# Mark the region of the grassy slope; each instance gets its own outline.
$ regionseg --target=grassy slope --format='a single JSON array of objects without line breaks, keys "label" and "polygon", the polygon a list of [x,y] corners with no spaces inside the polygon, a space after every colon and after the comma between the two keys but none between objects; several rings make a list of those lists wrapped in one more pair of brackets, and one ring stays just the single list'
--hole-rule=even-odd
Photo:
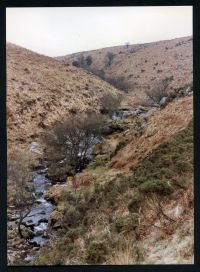
[{"label": "grassy slope", "polygon": [[70,65],[66,65],[52,58],[37,54],[24,48],[8,43],[7,46],[7,109],[8,113],[7,117],[8,133],[8,143],[10,150],[14,146],[20,146],[21,145],[26,147],[32,141],[40,139],[41,133],[55,120],[60,118],[64,115],[68,114],[70,110],[76,108],[83,111],[89,108],[98,110],[99,106],[99,98],[105,93],[110,92],[114,94],[119,92],[107,83],[100,79],[82,70]]},{"label": "grassy slope", "polygon": [[[89,55],[92,57],[93,61],[90,68],[103,69],[108,77],[119,77],[123,76],[130,86],[129,89],[130,93],[135,94],[138,96],[153,85],[157,80],[172,76],[174,77],[170,85],[171,88],[179,88],[184,86],[192,81],[192,37],[184,37],[171,40],[162,41],[144,44],[138,44],[130,45],[128,49],[124,46],[119,46],[84,52],[58,57],[58,59],[70,64],[78,55],[82,55],[86,57]],[[115,54],[112,64],[108,67],[105,66],[105,62],[104,60],[107,52],[111,52]],[[131,97],[125,103],[131,103]]]},{"label": "grassy slope", "polygon": [[193,97],[185,97],[176,100],[173,102],[168,104],[163,110],[157,111],[154,114],[149,120],[146,125],[146,127],[140,137],[134,137],[134,129],[129,131],[130,136],[127,145],[118,152],[116,156],[113,157],[110,165],[114,168],[122,170],[127,171],[129,167],[133,165],[148,155],[151,150],[160,144],[173,134],[186,127],[188,123],[192,118],[193,114]]},{"label": "grassy slope", "polygon": [[[191,228],[183,233],[182,238],[187,240],[184,245],[175,252],[171,254],[169,258],[162,262],[167,263],[193,262],[191,259],[192,251],[190,255],[186,249],[188,248],[187,238],[190,243],[190,249],[192,249],[192,200],[192,180],[193,164],[192,160],[193,154],[193,126],[191,121],[186,128],[173,135],[164,142],[153,149],[151,153],[132,168],[133,172],[131,176],[127,177],[120,173],[110,171],[105,167],[99,166],[92,172],[96,177],[95,183],[85,187],[80,187],[75,194],[72,188],[69,188],[57,197],[58,207],[62,216],[61,222],[63,229],[60,234],[58,241],[44,247],[36,264],[85,264],[104,263],[109,264],[142,263],[157,263],[164,250],[159,244],[168,244],[168,251],[173,244],[182,237],[176,234],[179,229],[185,229],[183,224],[186,219],[191,221]],[[152,191],[159,199],[161,196],[161,203],[165,212],[173,221],[161,216],[160,219],[157,217],[158,211],[155,205],[152,204]],[[181,219],[169,211],[181,204],[182,212]],[[159,234],[152,229],[153,224],[159,220],[160,227]],[[169,235],[174,236],[170,245]],[[169,231],[169,223],[171,228],[171,234]],[[159,246],[160,252],[155,248]],[[157,253],[157,258],[155,258],[155,250]],[[101,173],[107,172],[103,175],[102,179]],[[153,236],[156,240],[152,241]]]}]

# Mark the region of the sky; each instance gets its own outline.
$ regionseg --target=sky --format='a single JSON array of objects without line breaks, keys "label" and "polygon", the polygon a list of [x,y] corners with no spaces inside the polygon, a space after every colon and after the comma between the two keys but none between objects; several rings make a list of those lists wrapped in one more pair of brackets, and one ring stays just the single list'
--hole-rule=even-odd
[{"label": "sky", "polygon": [[83,7],[49,8],[7,8],[6,13],[6,33],[7,41],[29,49],[38,53],[53,57],[79,52],[103,48],[113,46],[122,45],[129,41],[130,44],[145,43],[170,39],[192,35],[192,6],[175,6],[153,7]]}]

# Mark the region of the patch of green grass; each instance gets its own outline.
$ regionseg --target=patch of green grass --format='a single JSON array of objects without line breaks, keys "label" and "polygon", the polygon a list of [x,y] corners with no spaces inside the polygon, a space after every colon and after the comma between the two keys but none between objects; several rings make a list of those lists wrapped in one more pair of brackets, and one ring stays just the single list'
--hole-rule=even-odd
[{"label": "patch of green grass", "polygon": [[[193,121],[191,121],[188,126],[188,127],[172,136],[169,140],[163,143],[153,150],[151,154],[143,160],[140,164],[135,167],[130,168],[133,172],[132,183],[139,188],[142,192],[155,192],[163,194],[169,194],[173,192],[173,190],[182,185],[183,187],[188,183],[182,178],[188,173],[193,172]],[[176,182],[172,182],[172,178],[176,177]]]}]

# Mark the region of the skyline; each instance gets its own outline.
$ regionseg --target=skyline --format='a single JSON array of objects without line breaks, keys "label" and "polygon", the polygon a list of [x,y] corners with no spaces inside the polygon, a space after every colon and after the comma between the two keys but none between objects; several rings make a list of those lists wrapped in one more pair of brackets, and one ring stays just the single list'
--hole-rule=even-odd
[{"label": "skyline", "polygon": [[108,47],[124,45],[127,41],[131,44],[146,43],[183,37],[192,35],[192,6],[175,6],[153,7],[92,7],[42,8],[6,8],[6,33],[7,41],[26,48],[38,53],[53,57]]}]

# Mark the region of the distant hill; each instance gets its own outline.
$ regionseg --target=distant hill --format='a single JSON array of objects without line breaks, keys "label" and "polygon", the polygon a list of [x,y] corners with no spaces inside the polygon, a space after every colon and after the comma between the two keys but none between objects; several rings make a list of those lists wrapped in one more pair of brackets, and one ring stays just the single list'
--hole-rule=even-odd
[{"label": "distant hill", "polygon": [[[172,81],[170,85],[171,89],[176,88],[183,87],[192,81],[192,72],[193,74],[192,65],[192,48],[193,40],[192,36],[173,39],[149,43],[118,46],[83,52],[59,57],[57,59],[70,64],[75,63],[84,57],[87,64],[88,57],[89,55],[89,69],[93,70],[96,73],[98,73],[108,81],[116,81],[128,86],[125,86],[129,92],[140,96],[147,90],[157,81],[161,79],[165,79],[167,77],[171,77]],[[112,53],[110,56],[110,63],[109,60],[109,54]]]}]

